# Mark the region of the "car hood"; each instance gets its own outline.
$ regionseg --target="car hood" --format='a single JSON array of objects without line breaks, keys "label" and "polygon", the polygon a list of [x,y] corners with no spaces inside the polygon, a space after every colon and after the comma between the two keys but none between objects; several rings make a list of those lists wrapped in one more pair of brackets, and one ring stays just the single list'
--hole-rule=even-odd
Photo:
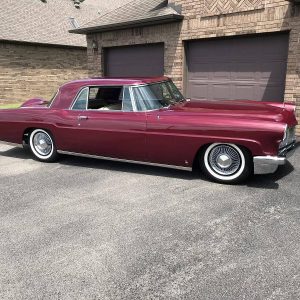
[{"label": "car hood", "polygon": [[204,100],[190,100],[182,104],[174,106],[174,111],[176,111],[187,114],[198,114],[202,116],[224,117],[228,117],[242,119],[252,119],[269,121],[282,122],[286,123],[290,126],[295,126],[297,123],[294,112],[294,105],[288,104],[269,102],[245,101],[223,101],[210,100],[212,101]]}]

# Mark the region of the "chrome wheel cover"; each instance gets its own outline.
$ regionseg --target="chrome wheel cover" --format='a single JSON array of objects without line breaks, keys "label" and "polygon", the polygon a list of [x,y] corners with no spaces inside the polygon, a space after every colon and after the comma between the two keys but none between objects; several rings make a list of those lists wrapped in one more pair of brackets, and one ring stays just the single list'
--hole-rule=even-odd
[{"label": "chrome wheel cover", "polygon": [[53,148],[53,144],[51,139],[49,135],[42,131],[40,131],[36,133],[33,138],[33,146],[35,150],[39,155],[43,156],[47,156],[51,153]]},{"label": "chrome wheel cover", "polygon": [[225,176],[231,176],[238,172],[241,167],[241,157],[238,151],[233,147],[229,145],[225,144],[218,144],[209,152],[208,159],[209,164],[213,171],[220,175]]}]

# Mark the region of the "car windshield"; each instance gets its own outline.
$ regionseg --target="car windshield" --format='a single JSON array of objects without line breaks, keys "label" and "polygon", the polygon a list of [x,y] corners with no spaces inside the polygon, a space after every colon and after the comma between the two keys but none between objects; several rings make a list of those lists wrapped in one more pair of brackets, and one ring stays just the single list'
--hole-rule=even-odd
[{"label": "car windshield", "polygon": [[180,102],[184,101],[184,98],[172,81],[167,81],[163,82],[157,83],[141,86],[133,87],[133,93],[137,108],[138,111],[153,110],[158,109],[179,103]]}]

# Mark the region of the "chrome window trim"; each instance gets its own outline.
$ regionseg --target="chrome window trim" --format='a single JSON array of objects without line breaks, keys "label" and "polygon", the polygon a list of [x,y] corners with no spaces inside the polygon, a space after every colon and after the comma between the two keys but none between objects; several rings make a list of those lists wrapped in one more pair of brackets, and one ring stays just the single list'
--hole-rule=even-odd
[{"label": "chrome window trim", "polygon": [[[122,111],[125,112],[135,112],[135,104],[133,100],[131,89],[131,86],[129,85],[124,85],[123,87],[123,91],[122,106]],[[130,97],[130,100],[132,107],[133,110],[131,111],[126,111],[123,109],[124,101],[125,88],[128,88],[129,93]]]},{"label": "chrome window trim", "polygon": [[122,111],[124,111],[124,96],[125,92],[125,88],[123,85],[122,92]]},{"label": "chrome window trim", "polygon": [[133,86],[129,86],[129,90],[132,104],[133,108],[133,112],[138,112],[136,103],[133,92],[132,87]]}]

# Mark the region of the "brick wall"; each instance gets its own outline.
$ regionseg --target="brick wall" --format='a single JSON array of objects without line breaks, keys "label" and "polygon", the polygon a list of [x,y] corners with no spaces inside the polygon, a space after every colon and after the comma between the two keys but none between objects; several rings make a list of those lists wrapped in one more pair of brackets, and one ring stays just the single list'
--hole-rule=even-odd
[{"label": "brick wall", "polygon": [[43,46],[24,44],[17,44],[0,42],[0,103],[7,102],[17,102],[24,101],[33,97],[41,97],[46,99],[50,99],[60,85],[65,82],[75,79],[86,77],[88,73],[87,66],[86,49],[76,48],[70,48]]},{"label": "brick wall", "polygon": [[[165,42],[165,74],[172,77],[177,85],[182,89],[184,86],[184,50],[183,43],[185,40],[227,36],[284,31],[290,31],[290,39],[286,82],[285,101],[292,101],[298,105],[297,112],[300,122],[300,81],[299,77],[300,71],[300,8],[295,6],[284,0],[244,0],[239,1],[231,0],[169,0],[173,3],[182,7],[182,13],[185,17],[182,23],[145,27],[138,31],[130,29],[88,35],[88,62],[89,74],[95,76],[103,75],[102,48],[106,47],[146,43]],[[93,51],[91,46],[93,40],[97,40],[99,47],[97,51]],[[297,133],[300,134],[300,126]]]},{"label": "brick wall", "polygon": [[[163,42],[165,45],[165,59],[164,66],[165,74],[171,75],[176,82],[181,85],[182,81],[182,71],[181,46],[182,42],[180,36],[182,28],[182,24],[178,23],[172,23],[170,24],[145,27],[140,30],[131,29],[112,32],[107,32],[96,34],[88,35],[87,39],[88,45],[88,67],[90,76],[103,76],[103,47],[109,47],[125,45],[129,45],[151,43],[159,43]],[[97,41],[98,45],[98,50],[93,50],[92,45],[93,41]],[[173,67],[177,66],[177,72]]]}]

